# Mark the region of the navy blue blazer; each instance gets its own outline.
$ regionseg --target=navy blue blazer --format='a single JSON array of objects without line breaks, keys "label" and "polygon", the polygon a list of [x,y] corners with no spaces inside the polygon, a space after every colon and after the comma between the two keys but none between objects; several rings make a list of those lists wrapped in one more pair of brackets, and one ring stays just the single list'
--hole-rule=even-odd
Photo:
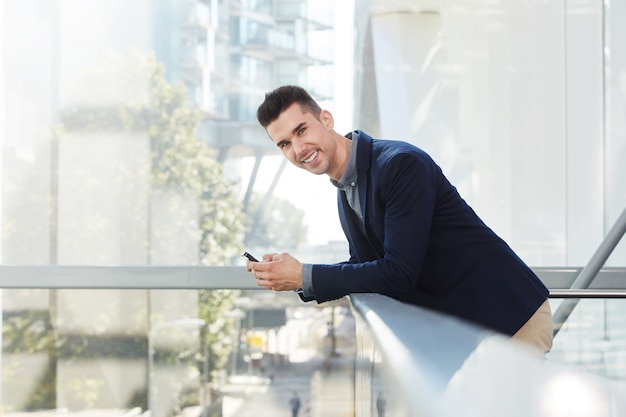
[{"label": "navy blue blazer", "polygon": [[315,264],[312,268],[312,283],[316,302],[332,300],[353,293],[380,293],[401,301],[429,308],[474,322],[508,335],[513,335],[549,296],[547,288],[525,263],[477,215],[445,177],[440,168],[424,151],[406,142],[373,139],[362,131],[354,131],[352,135],[360,135],[357,151],[358,188],[364,227],[348,204],[344,192],[338,191],[338,207],[341,224],[349,243],[350,257],[348,262],[329,265]]}]

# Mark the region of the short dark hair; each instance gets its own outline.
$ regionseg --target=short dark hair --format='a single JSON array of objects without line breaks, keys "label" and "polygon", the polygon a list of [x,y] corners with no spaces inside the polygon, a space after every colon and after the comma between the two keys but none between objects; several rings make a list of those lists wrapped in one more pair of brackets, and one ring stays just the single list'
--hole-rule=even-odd
[{"label": "short dark hair", "polygon": [[296,102],[304,113],[310,112],[318,119],[321,112],[321,108],[305,89],[297,86],[287,85],[279,87],[265,95],[265,99],[258,108],[257,113],[257,119],[261,125],[265,128],[279,117],[281,113]]}]

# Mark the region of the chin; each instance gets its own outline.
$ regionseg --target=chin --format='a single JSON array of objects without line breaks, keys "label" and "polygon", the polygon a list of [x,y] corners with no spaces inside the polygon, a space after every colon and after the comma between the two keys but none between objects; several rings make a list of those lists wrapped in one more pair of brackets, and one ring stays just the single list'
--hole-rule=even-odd
[{"label": "chin", "polygon": [[319,168],[313,168],[305,167],[305,171],[306,170],[311,173],[317,175],[323,175],[327,173],[327,171]]}]

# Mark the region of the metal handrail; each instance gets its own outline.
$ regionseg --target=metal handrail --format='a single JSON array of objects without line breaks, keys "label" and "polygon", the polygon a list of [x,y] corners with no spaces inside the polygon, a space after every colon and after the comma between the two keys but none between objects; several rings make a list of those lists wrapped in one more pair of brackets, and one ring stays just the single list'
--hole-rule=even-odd
[{"label": "metal handrail", "polygon": [[[550,361],[522,343],[454,317],[423,308],[403,303],[378,294],[352,294],[349,298],[356,321],[357,349],[353,376],[355,380],[354,395],[356,415],[371,416],[376,415],[377,395],[390,396],[388,404],[394,407],[394,415],[442,417],[470,416],[493,417],[505,415],[509,417],[552,416],[560,410],[577,410],[577,404],[585,405],[585,413],[589,404],[602,410],[623,410],[613,405],[615,398],[624,398],[626,387],[618,381],[589,374],[572,366]],[[573,388],[584,394],[580,403],[572,392]],[[623,415],[618,411],[610,415]],[[609,411],[598,414],[609,415]]]},{"label": "metal handrail", "polygon": [[[596,251],[574,282],[571,287],[572,290],[581,289],[587,289],[597,275],[600,270],[623,236],[626,232],[626,208],[625,208]],[[563,301],[558,307],[553,315],[554,330],[552,335],[556,336],[578,303],[579,298],[571,298]]]},{"label": "metal handrail", "polygon": [[574,299],[613,299],[626,298],[626,290],[602,289],[601,290],[597,289],[551,289],[549,296],[551,298]]},{"label": "metal handrail", "polygon": [[0,266],[0,288],[21,288],[88,289],[260,289],[254,279],[243,266],[80,266],[67,266],[52,265],[48,266]]}]

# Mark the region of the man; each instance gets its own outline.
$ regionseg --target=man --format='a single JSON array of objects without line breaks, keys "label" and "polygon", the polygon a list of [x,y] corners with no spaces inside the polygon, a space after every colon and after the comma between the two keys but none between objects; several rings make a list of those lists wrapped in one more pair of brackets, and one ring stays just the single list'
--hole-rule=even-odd
[{"label": "man", "polygon": [[321,109],[303,88],[292,86],[283,86],[267,94],[257,113],[257,119],[291,164],[318,175],[327,174],[338,189],[338,207],[341,224],[349,243],[350,261],[331,265],[303,264],[287,253],[263,255],[263,262],[247,262],[247,270],[252,272],[260,286],[276,291],[298,290],[305,301],[315,300],[320,303],[354,293],[380,293],[401,301],[429,308],[469,320],[526,342],[548,353],[552,345],[552,325],[547,288],[502,239],[486,226],[447,180],[439,167],[424,151],[406,142],[374,139],[358,129],[344,136],[334,131],[334,121],[330,112]]},{"label": "man", "polygon": [[383,391],[379,391],[377,399],[376,401],[376,405],[378,416],[379,417],[384,417],[385,415],[386,404],[386,400],[382,392]]},{"label": "man", "polygon": [[297,417],[301,404],[300,399],[296,391],[294,391],[292,396],[289,401],[290,409],[291,407],[292,417]]}]

